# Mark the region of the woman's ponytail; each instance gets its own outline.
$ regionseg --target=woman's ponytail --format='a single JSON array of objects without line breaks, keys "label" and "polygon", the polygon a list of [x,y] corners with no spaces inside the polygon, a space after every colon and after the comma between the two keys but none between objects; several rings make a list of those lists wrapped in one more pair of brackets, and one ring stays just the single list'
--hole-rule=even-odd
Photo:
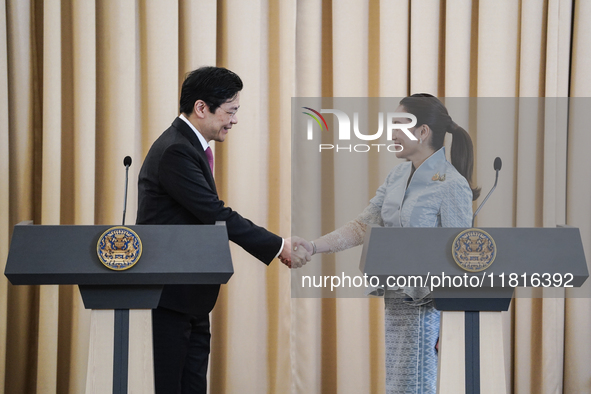
[{"label": "woman's ponytail", "polygon": [[448,130],[452,135],[453,137],[450,154],[452,164],[461,175],[464,176],[470,185],[473,195],[473,200],[475,200],[479,197],[481,189],[478,187],[472,189],[472,178],[474,158],[473,145],[469,134],[452,120]]}]

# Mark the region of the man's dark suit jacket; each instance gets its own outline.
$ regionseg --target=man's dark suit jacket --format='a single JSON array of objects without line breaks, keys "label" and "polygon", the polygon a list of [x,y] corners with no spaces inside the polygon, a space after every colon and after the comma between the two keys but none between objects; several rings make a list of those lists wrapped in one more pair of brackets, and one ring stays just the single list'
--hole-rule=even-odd
[{"label": "man's dark suit jacket", "polygon": [[[198,138],[192,129],[181,118],[176,118],[170,127],[154,142],[147,155],[140,171],[138,185],[138,203],[137,224],[213,224],[217,221],[225,221],[229,239],[263,262],[268,265],[278,253],[283,241],[280,237],[253,223],[228,207],[218,197],[214,180],[206,155]],[[181,312],[198,315],[209,313],[215,304],[219,290],[219,285],[168,285],[164,287],[159,306]],[[186,261],[188,265],[197,263],[199,256],[195,256],[195,261]]]}]

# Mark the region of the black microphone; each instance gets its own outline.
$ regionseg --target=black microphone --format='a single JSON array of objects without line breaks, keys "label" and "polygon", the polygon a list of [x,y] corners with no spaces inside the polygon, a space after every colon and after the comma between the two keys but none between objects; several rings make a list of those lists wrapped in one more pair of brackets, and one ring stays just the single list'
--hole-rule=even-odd
[{"label": "black microphone", "polygon": [[126,169],[125,184],[124,206],[123,211],[123,217],[122,224],[124,227],[125,223],[126,210],[127,200],[128,180],[128,172],[130,165],[131,167],[132,160],[130,156],[126,156],[123,161],[123,163]]},{"label": "black microphone", "polygon": [[495,189],[496,188],[499,174],[499,172],[502,166],[502,162],[500,157],[496,157],[494,161],[493,167],[496,172],[496,176],[494,184],[492,188],[483,201],[477,209],[473,216],[472,221],[472,227],[474,227],[474,221],[476,216],[479,212],[490,196]]},{"label": "black microphone", "polygon": [[[502,161],[500,157],[496,157],[494,161],[494,170],[497,171],[497,175],[498,177],[498,172],[502,167]],[[131,162],[131,157],[130,159],[130,164]]]}]

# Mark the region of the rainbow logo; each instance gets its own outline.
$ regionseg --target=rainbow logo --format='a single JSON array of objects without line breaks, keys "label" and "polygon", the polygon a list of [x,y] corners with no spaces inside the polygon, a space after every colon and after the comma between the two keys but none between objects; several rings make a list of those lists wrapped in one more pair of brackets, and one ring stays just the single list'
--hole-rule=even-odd
[{"label": "rainbow logo", "polygon": [[[315,115],[312,114],[308,112],[301,112],[304,114],[309,116],[316,121],[322,131],[323,128],[322,122],[324,125],[324,127],[328,132],[328,128],[327,123],[324,117],[317,111],[309,107],[301,107],[308,110],[314,113]],[[309,120],[308,129],[308,139],[311,140],[312,138],[312,125],[311,120]],[[320,120],[322,120],[321,124]]]}]

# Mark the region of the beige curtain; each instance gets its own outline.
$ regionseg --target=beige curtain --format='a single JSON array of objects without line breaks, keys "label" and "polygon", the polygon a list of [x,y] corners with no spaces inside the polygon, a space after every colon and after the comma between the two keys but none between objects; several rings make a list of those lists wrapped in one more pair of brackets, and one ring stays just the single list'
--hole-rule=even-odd
[{"label": "beige curtain", "polygon": [[[13,226],[24,219],[40,224],[120,224],[123,200],[123,156],[132,156],[127,223],[134,223],[137,204],[136,178],[149,145],[177,116],[179,89],[185,73],[204,64],[229,67],[245,80],[238,123],[225,143],[215,145],[216,179],[222,199],[245,216],[283,236],[290,236],[291,172],[290,123],[291,97],[337,97],[402,96],[421,91],[447,97],[591,97],[591,78],[587,73],[591,58],[591,3],[571,0],[347,0],[218,0],[1,0],[0,5],[0,265],[5,263]],[[289,270],[276,262],[267,268],[239,248],[232,248],[236,274],[224,288],[212,316],[211,393],[384,393],[383,302],[378,299],[291,299]],[[588,163],[591,140],[584,111],[547,103],[528,110],[524,99],[518,111],[501,119],[508,125],[493,133],[478,133],[478,127],[468,127],[476,148],[476,181],[486,191],[495,179],[490,165],[499,150],[503,152],[502,183],[477,219],[480,226],[552,227],[565,223],[580,228],[587,256],[591,256],[591,168]],[[75,286],[11,286],[2,275],[0,279],[0,389],[7,393],[81,393],[85,388],[89,318]],[[588,297],[571,298],[517,298],[504,316],[509,393],[591,393],[591,302]],[[367,198],[340,199],[350,187],[336,172],[331,179],[313,173],[305,186],[318,223],[310,223],[305,236],[314,238],[350,220],[349,208],[366,204]],[[371,156],[363,167],[348,170],[370,175],[363,187],[370,197],[393,164],[382,157]],[[311,261],[326,272],[346,259],[359,259],[359,249]],[[321,187],[329,183],[333,200],[321,202]],[[478,122],[488,122],[491,114],[479,114]],[[339,169],[338,156],[330,166]]]}]

